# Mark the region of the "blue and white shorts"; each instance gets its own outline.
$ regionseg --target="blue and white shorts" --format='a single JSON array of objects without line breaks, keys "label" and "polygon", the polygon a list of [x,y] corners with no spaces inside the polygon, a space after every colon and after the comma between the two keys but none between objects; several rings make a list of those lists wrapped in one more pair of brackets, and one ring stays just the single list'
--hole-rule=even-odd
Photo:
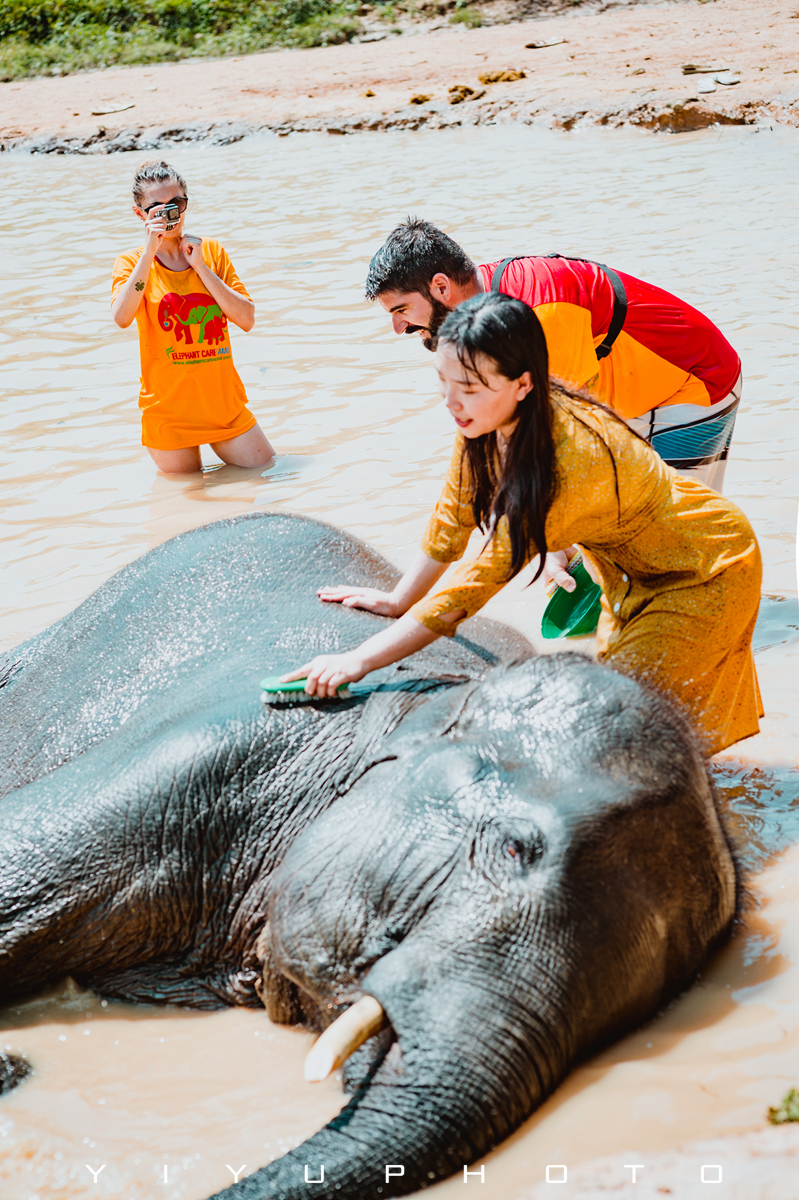
[{"label": "blue and white shorts", "polygon": [[742,375],[738,379],[729,395],[709,407],[688,404],[661,407],[626,421],[634,430],[646,439],[666,462],[687,477],[696,479],[720,493],[723,489],[724,475],[742,389]]}]

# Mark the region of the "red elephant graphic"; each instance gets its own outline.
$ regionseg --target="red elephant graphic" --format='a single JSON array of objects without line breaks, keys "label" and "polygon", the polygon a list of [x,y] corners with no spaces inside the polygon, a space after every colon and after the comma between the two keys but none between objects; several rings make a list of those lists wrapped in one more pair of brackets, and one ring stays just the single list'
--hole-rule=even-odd
[{"label": "red elephant graphic", "polygon": [[212,345],[224,340],[228,320],[211,296],[203,293],[192,293],[184,295],[173,293],[166,293],[160,301],[158,312],[158,323],[163,330],[175,330],[177,342],[183,340],[188,345],[193,344],[191,325],[199,326],[198,344]]}]

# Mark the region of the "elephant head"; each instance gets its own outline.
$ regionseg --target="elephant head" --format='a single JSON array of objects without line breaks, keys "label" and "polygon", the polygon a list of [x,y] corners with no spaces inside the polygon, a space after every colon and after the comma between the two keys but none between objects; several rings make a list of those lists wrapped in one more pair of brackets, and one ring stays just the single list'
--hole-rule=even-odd
[{"label": "elephant head", "polygon": [[228,1200],[307,1196],[306,1167],[315,1195],[345,1198],[402,1195],[464,1168],[509,1135],[550,1093],[576,1059],[649,1017],[686,985],[729,929],[736,909],[736,872],[716,811],[704,761],[688,725],[662,697],[581,656],[565,654],[497,668],[483,683],[461,686],[433,700],[357,763],[351,788],[294,841],[273,880],[269,910],[266,981],[321,1029],[365,995],[378,1001],[385,1026],[351,1061],[352,1101],[330,1125],[284,1158],[222,1193]]},{"label": "elephant head", "polygon": [[186,345],[193,344],[191,328],[194,324],[198,328],[197,344],[211,345],[224,340],[227,323],[226,317],[210,295],[203,293],[192,293],[184,295],[176,293],[167,293],[161,299],[158,310],[158,323],[161,328],[168,331],[174,328],[177,342],[185,341]]}]

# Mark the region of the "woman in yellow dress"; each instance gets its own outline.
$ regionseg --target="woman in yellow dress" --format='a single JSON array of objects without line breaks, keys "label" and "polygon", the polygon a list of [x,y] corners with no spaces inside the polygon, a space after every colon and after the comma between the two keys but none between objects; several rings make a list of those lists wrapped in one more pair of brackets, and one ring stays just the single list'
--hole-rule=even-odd
[{"label": "woman in yellow dress", "polygon": [[[451,313],[441,328],[436,360],[442,394],[459,430],[443,493],[431,517],[417,558],[392,592],[345,586],[320,589],[319,598],[400,618],[393,624],[348,653],[319,656],[283,679],[308,678],[305,691],[325,698],[342,685],[416,651],[442,635],[451,635],[531,559],[540,554],[538,575],[547,551],[578,545],[603,587],[603,608],[597,635],[598,655],[613,667],[635,674],[664,690],[689,710],[710,755],[756,732],[762,710],[751,646],[760,597],[761,561],[756,538],[745,516],[733,503],[698,482],[679,475],[610,410],[549,380],[545,335],[532,309],[509,296],[490,292],[466,301]],[[439,588],[434,587],[449,564],[461,558],[474,527],[485,530],[486,542],[476,560],[460,563]]]}]

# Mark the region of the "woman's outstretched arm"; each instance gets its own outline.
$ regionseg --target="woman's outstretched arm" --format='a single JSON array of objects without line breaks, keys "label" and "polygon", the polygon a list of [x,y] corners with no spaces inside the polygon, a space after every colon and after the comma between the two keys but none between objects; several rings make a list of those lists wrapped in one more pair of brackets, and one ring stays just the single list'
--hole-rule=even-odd
[{"label": "woman's outstretched arm", "polygon": [[307,677],[305,693],[323,698],[335,696],[339,686],[359,680],[369,672],[391,664],[414,653],[436,640],[439,635],[429,630],[409,615],[405,615],[388,628],[370,638],[354,650],[342,654],[318,656],[294,671],[281,677],[281,683]]},{"label": "woman's outstretched arm", "polygon": [[420,549],[411,565],[391,592],[345,585],[320,588],[318,594],[321,600],[364,609],[378,614],[399,618],[395,624],[369,639],[354,650],[340,655],[321,655],[281,678],[284,682],[308,677],[305,692],[322,697],[333,697],[340,685],[359,680],[367,673],[407,657],[434,641],[443,632],[453,633],[456,623],[467,615],[457,600],[441,613],[437,612],[438,629],[430,630],[407,611],[426,597],[450,564],[462,556],[474,525],[471,507],[461,496],[464,486],[461,476],[462,443],[457,439],[450,470],[440,499],[428,525],[423,546],[428,544],[432,554]]},{"label": "woman's outstretched arm", "polygon": [[317,592],[320,599],[326,602],[336,602],[348,607],[359,608],[381,615],[400,617],[415,603],[427,594],[430,589],[446,570],[448,563],[435,560],[420,550],[411,565],[391,592],[384,592],[377,589],[344,585],[324,587]]},{"label": "woman's outstretched arm", "polygon": [[[389,593],[369,588],[350,587],[342,585],[320,589],[318,593],[322,600],[399,618],[393,625],[370,638],[352,651],[335,655],[321,655],[281,678],[283,683],[307,677],[306,693],[322,698],[333,697],[340,686],[357,681],[370,672],[393,663],[414,653],[436,640],[439,634],[430,630],[405,612],[424,596],[445,571],[448,564],[439,562],[420,551],[393,591]],[[451,621],[459,620],[466,613],[460,611],[451,614]]]}]

